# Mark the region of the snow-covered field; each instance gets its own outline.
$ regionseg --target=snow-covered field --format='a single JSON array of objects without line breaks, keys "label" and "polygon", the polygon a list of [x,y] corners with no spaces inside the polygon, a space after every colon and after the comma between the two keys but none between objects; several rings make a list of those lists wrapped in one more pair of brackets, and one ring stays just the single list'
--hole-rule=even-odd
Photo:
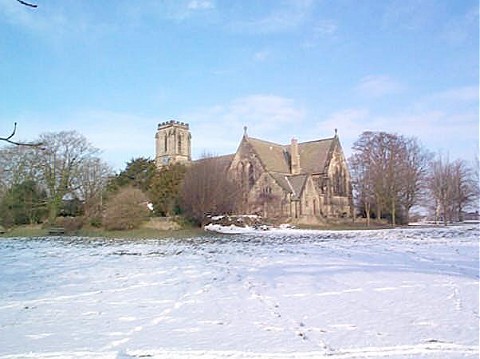
[{"label": "snow-covered field", "polygon": [[479,358],[479,227],[472,225],[446,228],[424,228],[345,232],[280,230],[238,235],[211,235],[187,239],[123,241],[117,240],[70,238],[0,239],[0,358],[263,358]]}]

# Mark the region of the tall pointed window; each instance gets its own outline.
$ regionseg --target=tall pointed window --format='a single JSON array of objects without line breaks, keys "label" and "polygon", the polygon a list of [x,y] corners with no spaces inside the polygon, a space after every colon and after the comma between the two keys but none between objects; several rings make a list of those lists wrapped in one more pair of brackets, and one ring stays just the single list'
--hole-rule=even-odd
[{"label": "tall pointed window", "polygon": [[182,137],[180,134],[178,137],[178,153],[180,153],[181,155],[182,151]]},{"label": "tall pointed window", "polygon": [[168,140],[167,135],[165,135],[164,140],[164,152],[166,153],[168,149]]},{"label": "tall pointed window", "polygon": [[248,178],[249,188],[252,188],[255,182],[255,177],[253,165],[252,163],[249,163],[248,170]]}]

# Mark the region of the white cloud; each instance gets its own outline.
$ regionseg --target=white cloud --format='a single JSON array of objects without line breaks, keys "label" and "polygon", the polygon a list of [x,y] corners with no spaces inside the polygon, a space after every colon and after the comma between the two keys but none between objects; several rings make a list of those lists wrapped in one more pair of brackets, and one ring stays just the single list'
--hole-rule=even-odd
[{"label": "white cloud", "polygon": [[361,79],[360,83],[355,88],[357,92],[363,96],[368,97],[379,97],[391,94],[398,93],[404,90],[404,85],[397,81],[386,75],[369,75]]},{"label": "white cloud", "polygon": [[392,0],[387,5],[383,18],[383,23],[385,27],[392,29],[403,29],[413,31],[423,28],[427,28],[433,24],[434,24],[434,19],[437,14],[438,8],[439,10],[438,2],[434,0]]},{"label": "white cloud", "polygon": [[[332,113],[323,120],[318,123],[316,127],[316,132],[323,133],[327,133],[326,137],[332,137],[336,128],[345,153],[348,157],[351,152],[350,150],[353,144],[361,133],[369,129],[370,125],[370,114],[367,109],[359,108],[351,108],[337,111]],[[370,131],[375,129],[371,127]]]},{"label": "white cloud", "polygon": [[231,27],[237,31],[257,33],[271,33],[289,31],[304,23],[310,14],[312,10],[314,2],[311,0],[289,0],[287,1],[281,1],[277,2],[278,6],[273,9],[266,15],[248,20],[240,20],[232,22]]},{"label": "white cloud", "polygon": [[337,32],[338,27],[336,22],[332,20],[322,20],[315,26],[314,31],[314,32],[317,37],[320,36],[331,36]]},{"label": "white cloud", "polygon": [[193,0],[188,3],[187,8],[191,10],[201,10],[212,9],[215,7],[213,2],[208,0]]},{"label": "white cloud", "polygon": [[322,20],[317,23],[313,28],[306,41],[304,42],[303,47],[308,48],[312,48],[316,47],[327,39],[331,40],[337,38],[338,25],[336,21],[329,19],[325,19],[327,20]]},{"label": "white cloud", "polygon": [[33,31],[42,33],[46,31],[51,32],[56,28],[58,32],[63,32],[64,26],[68,25],[66,20],[58,9],[51,9],[54,10],[47,13],[37,11],[37,9],[33,9],[22,5],[15,1],[7,0],[0,0],[0,16],[10,23],[27,29]]},{"label": "white cloud", "polygon": [[259,62],[263,62],[267,60],[270,56],[270,51],[268,50],[263,50],[256,52],[253,57],[254,61]]},{"label": "white cloud", "polygon": [[460,102],[473,102],[478,103],[479,97],[479,90],[478,86],[463,86],[465,87],[452,88],[432,95],[427,98],[433,102],[437,101]]},{"label": "white cloud", "polygon": [[[101,151],[101,157],[115,169],[124,168],[125,163],[133,158],[140,157],[154,158],[154,137],[159,119],[145,117],[124,113],[96,110],[54,115],[63,119],[56,122],[51,121],[52,115],[48,114],[23,114],[12,120],[12,127],[15,120],[18,124],[16,140],[32,141],[38,138],[44,132],[76,131],[86,137],[90,143]],[[9,123],[5,120],[0,118],[0,122]],[[45,123],[49,123],[46,129]]]},{"label": "white cloud", "polygon": [[352,145],[364,131],[381,131],[418,138],[424,144],[426,148],[432,151],[446,151],[452,154],[452,157],[458,157],[466,159],[472,158],[478,151],[479,129],[477,112],[469,110],[452,111],[448,109],[406,109],[392,113],[375,113],[366,109],[351,108],[337,111],[332,113],[324,120],[317,124],[317,131],[337,128],[345,152],[348,157],[351,153]]},{"label": "white cloud", "polygon": [[477,5],[471,8],[464,14],[457,16],[453,16],[444,26],[443,32],[441,34],[443,39],[445,39],[449,44],[454,45],[461,45],[469,40],[473,40],[478,44],[478,33],[479,17],[479,13],[478,2]]},{"label": "white cloud", "polygon": [[301,128],[306,112],[292,99],[273,95],[257,94],[236,99],[224,104],[199,109],[181,116],[181,121],[189,122],[191,126],[193,139],[192,138],[193,156],[197,157],[206,151],[216,154],[222,154],[233,153],[236,149],[243,134],[243,127],[247,125],[249,135],[271,141],[283,143],[287,143],[296,130]]}]

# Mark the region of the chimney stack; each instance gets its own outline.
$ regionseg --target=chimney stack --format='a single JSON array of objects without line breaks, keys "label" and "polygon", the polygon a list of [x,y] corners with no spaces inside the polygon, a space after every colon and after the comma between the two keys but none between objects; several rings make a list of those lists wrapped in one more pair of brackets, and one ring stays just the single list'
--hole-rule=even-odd
[{"label": "chimney stack", "polygon": [[300,158],[297,139],[293,138],[292,137],[291,144],[291,174],[295,175],[300,174],[301,170],[300,163]]}]

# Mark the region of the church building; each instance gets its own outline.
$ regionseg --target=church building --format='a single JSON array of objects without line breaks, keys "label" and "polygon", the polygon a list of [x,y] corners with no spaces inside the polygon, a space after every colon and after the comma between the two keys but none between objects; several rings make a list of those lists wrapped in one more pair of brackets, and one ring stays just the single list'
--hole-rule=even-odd
[{"label": "church building", "polygon": [[[284,145],[250,137],[246,128],[237,150],[234,154],[219,157],[225,165],[226,175],[237,183],[240,190],[242,199],[238,206],[238,211],[243,214],[259,214],[266,218],[291,221],[295,223],[318,224],[330,219],[351,217],[353,212],[351,180],[346,160],[336,130],[334,137],[305,142],[300,142],[292,138],[291,143]],[[156,161],[157,167],[179,162],[188,164],[191,160],[191,137],[188,124],[174,121],[159,124],[156,136]]]}]

